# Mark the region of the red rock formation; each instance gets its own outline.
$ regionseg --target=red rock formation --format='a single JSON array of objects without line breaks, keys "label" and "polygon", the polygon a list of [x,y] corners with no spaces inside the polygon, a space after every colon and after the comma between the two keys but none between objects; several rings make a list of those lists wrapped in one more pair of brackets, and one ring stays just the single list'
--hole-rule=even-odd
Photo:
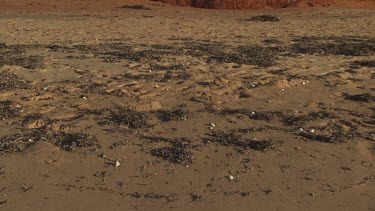
[{"label": "red rock formation", "polygon": [[273,8],[296,7],[321,7],[334,6],[338,7],[359,8],[375,8],[375,0],[153,0],[155,1],[184,6],[189,6],[201,8],[222,9],[252,9]]},{"label": "red rock formation", "polygon": [[268,8],[266,7],[273,8],[279,8],[286,7],[297,1],[298,0],[158,0],[158,1],[166,3],[175,4],[183,6],[189,6],[201,8],[224,9],[253,9]]}]

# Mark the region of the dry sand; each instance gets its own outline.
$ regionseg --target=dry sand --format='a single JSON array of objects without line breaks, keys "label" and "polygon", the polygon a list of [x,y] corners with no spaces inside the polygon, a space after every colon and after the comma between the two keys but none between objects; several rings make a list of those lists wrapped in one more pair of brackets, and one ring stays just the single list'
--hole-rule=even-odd
[{"label": "dry sand", "polygon": [[[0,193],[0,210],[276,210],[375,210],[375,33],[375,10],[329,9],[245,11],[224,11],[148,5],[151,10],[113,9],[105,11],[21,13],[13,11],[3,11],[0,16]],[[277,22],[250,21],[251,17],[262,14],[277,15],[281,21]]]}]

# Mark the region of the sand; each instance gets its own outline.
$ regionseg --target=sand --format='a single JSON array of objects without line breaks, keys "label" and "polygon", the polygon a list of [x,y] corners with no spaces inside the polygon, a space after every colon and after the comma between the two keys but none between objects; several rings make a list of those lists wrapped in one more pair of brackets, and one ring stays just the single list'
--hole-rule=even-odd
[{"label": "sand", "polygon": [[[120,9],[122,2],[113,6],[92,7],[76,11],[62,11],[23,6],[2,11],[0,18],[0,210],[296,210],[375,210],[375,64],[375,10],[329,8],[245,11],[209,10],[170,6],[153,2],[145,2],[145,8],[131,9]],[[272,22],[253,21],[252,17],[264,14],[280,17],[280,21]]]}]

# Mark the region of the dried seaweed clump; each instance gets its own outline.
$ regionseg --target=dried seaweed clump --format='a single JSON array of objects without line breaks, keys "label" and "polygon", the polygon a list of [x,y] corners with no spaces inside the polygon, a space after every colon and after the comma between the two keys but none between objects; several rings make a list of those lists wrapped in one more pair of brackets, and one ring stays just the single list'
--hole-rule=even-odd
[{"label": "dried seaweed clump", "polygon": [[177,121],[186,120],[190,114],[190,112],[183,108],[177,108],[179,109],[165,110],[158,111],[159,120],[160,119],[165,122],[170,121]]},{"label": "dried seaweed clump", "polygon": [[355,61],[350,64],[355,65],[363,67],[375,67],[375,60],[364,60],[360,61]]},{"label": "dried seaweed clump", "polygon": [[265,47],[257,45],[249,45],[245,46],[241,46],[237,48],[234,52],[226,52],[222,51],[214,53],[213,55],[208,58],[208,62],[212,62],[231,63],[251,65],[255,65],[261,67],[267,67],[275,65],[278,53],[280,49],[276,47]]},{"label": "dried seaweed clump", "polygon": [[7,136],[0,138],[0,155],[3,155],[15,153],[21,153],[26,146],[31,144],[35,142],[35,141],[39,141],[44,136],[44,132],[40,130],[33,130],[35,131],[24,133],[19,133],[12,135]]},{"label": "dried seaweed clump", "polygon": [[225,146],[234,146],[241,149],[251,149],[259,151],[266,151],[273,148],[274,144],[272,141],[268,140],[252,140],[244,138],[242,136],[234,134],[235,133],[228,133],[217,131],[219,132],[214,132],[208,135],[211,137],[206,139],[207,142],[213,142],[218,143]]},{"label": "dried seaweed clump", "polygon": [[48,139],[63,150],[66,151],[70,151],[68,152],[74,151],[78,148],[96,147],[100,147],[99,146],[95,137],[85,133],[77,133],[59,132],[55,132],[57,133],[52,133],[48,135]]},{"label": "dried seaweed clump", "polygon": [[20,89],[26,89],[27,87],[27,86],[26,82],[17,76],[16,74],[9,71],[0,71],[0,91],[4,91]]},{"label": "dried seaweed clump", "polygon": [[289,117],[284,118],[284,122],[287,124],[292,125],[298,124],[302,124],[306,122],[309,122],[320,119],[327,119],[336,117],[332,114],[326,111],[318,111],[316,112],[311,112],[306,114],[287,116]]},{"label": "dried seaweed clump", "polygon": [[261,15],[257,16],[254,16],[249,19],[244,20],[246,21],[263,22],[279,22],[281,21],[280,17],[273,15]]},{"label": "dried seaweed clump", "polygon": [[10,101],[0,101],[0,120],[4,120],[6,119],[15,117],[19,115],[21,111],[21,107],[16,105]]},{"label": "dried seaweed clump", "polygon": [[149,8],[144,5],[124,5],[120,8],[127,9],[142,10],[153,10]]},{"label": "dried seaweed clump", "polygon": [[347,100],[361,102],[375,102],[375,96],[374,96],[370,94],[366,93],[366,94],[348,95],[346,95],[345,98]]},{"label": "dried seaweed clump", "polygon": [[337,55],[354,56],[366,56],[371,55],[375,53],[375,40],[369,37],[335,37],[302,37],[294,40],[294,44],[291,45],[291,51],[296,53],[307,54]]},{"label": "dried seaweed clump", "polygon": [[131,197],[138,199],[163,199],[167,201],[168,202],[173,201],[177,199],[177,195],[175,194],[170,194],[166,195],[164,194],[148,193],[143,194],[136,192],[130,195],[133,196]]},{"label": "dried seaweed clump", "polygon": [[120,109],[117,111],[112,111],[110,115],[107,119],[103,120],[98,123],[102,125],[112,124],[110,123],[117,125],[125,125],[131,129],[139,129],[148,127],[148,118],[149,116],[147,112],[139,112],[135,110],[129,109]]},{"label": "dried seaweed clump", "polygon": [[270,121],[280,117],[282,117],[283,114],[281,112],[273,111],[256,111],[245,109],[226,109],[218,110],[208,109],[208,112],[213,113],[219,115],[242,115],[246,116],[251,119],[255,120],[259,120]]},{"label": "dried seaweed clump", "polygon": [[152,142],[165,142],[170,144],[170,146],[159,148],[152,149],[150,152],[152,156],[154,156],[162,158],[171,162],[175,164],[187,164],[192,163],[193,156],[192,152],[190,148],[190,144],[191,140],[187,138],[173,139],[164,138],[160,137],[148,137],[148,139]]}]

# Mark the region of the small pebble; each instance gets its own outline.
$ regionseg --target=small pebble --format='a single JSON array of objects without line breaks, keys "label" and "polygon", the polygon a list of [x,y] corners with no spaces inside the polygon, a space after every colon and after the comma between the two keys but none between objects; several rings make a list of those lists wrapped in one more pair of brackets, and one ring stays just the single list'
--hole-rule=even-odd
[{"label": "small pebble", "polygon": [[316,131],[313,129],[311,129],[310,132],[313,133]]},{"label": "small pebble", "polygon": [[234,178],[234,176],[230,175],[228,176],[229,180],[233,180]]},{"label": "small pebble", "polygon": [[115,167],[119,167],[121,165],[119,161],[117,160],[116,159],[115,166]]},{"label": "small pebble", "polygon": [[217,126],[213,123],[210,123],[211,127],[215,127]]}]

